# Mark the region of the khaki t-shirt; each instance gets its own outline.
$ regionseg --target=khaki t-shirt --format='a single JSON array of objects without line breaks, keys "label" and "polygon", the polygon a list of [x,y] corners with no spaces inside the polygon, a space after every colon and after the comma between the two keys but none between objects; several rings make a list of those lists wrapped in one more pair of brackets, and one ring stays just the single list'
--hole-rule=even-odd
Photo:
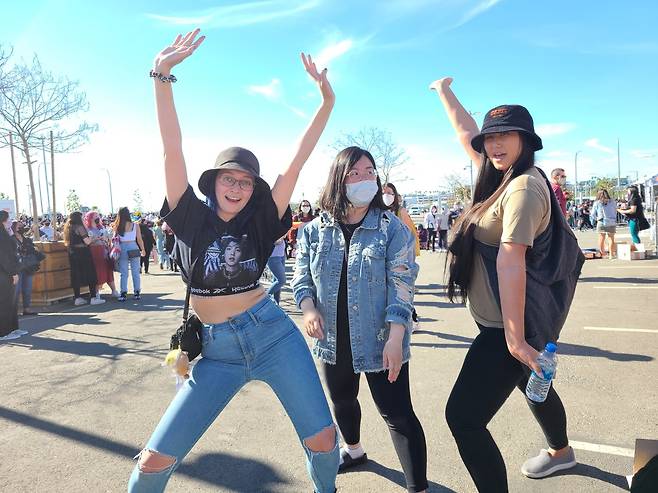
[{"label": "khaki t-shirt", "polygon": [[[543,176],[533,167],[523,174],[513,179],[498,200],[486,211],[476,226],[474,234],[476,240],[489,245],[498,246],[502,243],[513,243],[526,245],[531,248],[534,241],[549,225],[551,212],[550,191]],[[475,250],[473,260],[473,270],[468,292],[468,304],[473,317],[479,324],[489,327],[503,327],[502,313],[494,297],[481,255]]]}]

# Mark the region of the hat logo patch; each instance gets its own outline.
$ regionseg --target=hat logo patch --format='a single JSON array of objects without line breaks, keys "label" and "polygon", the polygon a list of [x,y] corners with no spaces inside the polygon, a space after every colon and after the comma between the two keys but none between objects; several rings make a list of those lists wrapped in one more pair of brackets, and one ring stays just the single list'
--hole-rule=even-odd
[{"label": "hat logo patch", "polygon": [[505,107],[500,107],[502,108],[497,108],[490,111],[489,116],[491,118],[497,118],[501,117],[505,115],[509,112],[509,109]]}]

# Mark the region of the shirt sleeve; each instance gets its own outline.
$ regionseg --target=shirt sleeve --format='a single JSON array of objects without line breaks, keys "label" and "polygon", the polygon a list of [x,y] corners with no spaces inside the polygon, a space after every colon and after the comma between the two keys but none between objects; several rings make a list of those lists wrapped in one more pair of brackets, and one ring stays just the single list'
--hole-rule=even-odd
[{"label": "shirt sleeve", "polygon": [[289,206],[283,216],[279,218],[278,209],[270,193],[265,194],[259,205],[259,210],[256,215],[259,222],[259,230],[263,231],[265,237],[273,242],[285,235],[292,226],[292,212]]},{"label": "shirt sleeve", "polygon": [[190,244],[195,235],[202,226],[208,214],[211,213],[210,208],[196,196],[190,184],[188,186],[175,208],[171,210],[166,198],[160,211],[160,217],[163,219],[178,238],[187,244]]},{"label": "shirt sleeve", "polygon": [[531,188],[513,191],[502,201],[502,230],[501,243],[513,243],[525,245],[532,247],[542,221],[549,212],[549,205],[546,200],[546,197]]}]

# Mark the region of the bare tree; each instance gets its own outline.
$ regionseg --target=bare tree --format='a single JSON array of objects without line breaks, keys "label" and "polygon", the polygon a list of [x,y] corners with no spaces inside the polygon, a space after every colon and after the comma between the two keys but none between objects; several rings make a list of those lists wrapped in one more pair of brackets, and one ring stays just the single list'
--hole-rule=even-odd
[{"label": "bare tree", "polygon": [[463,180],[462,177],[457,174],[451,174],[446,176],[445,180],[448,189],[452,194],[455,200],[456,201],[465,204],[471,201],[471,190],[470,186],[466,185]]},{"label": "bare tree", "polygon": [[347,147],[353,146],[357,146],[370,152],[373,156],[377,167],[381,174],[381,177],[384,183],[388,181],[394,168],[404,165],[408,160],[405,150],[397,145],[394,141],[390,132],[381,129],[376,127],[365,127],[354,133],[346,133],[334,141],[331,146],[334,150],[339,151]]},{"label": "bare tree", "polygon": [[[27,165],[32,199],[33,231],[38,238],[38,217],[32,164],[36,162],[31,159],[31,149],[43,149],[43,136],[52,131],[52,142],[54,152],[69,152],[87,142],[90,133],[97,130],[97,126],[83,121],[76,125],[64,125],[76,113],[88,110],[88,105],[84,91],[80,91],[78,82],[55,76],[41,66],[38,57],[34,56],[31,64],[23,63],[16,64],[7,74],[9,84],[0,85],[0,147],[12,146],[21,152]],[[15,135],[17,139],[10,139],[11,134]]]}]

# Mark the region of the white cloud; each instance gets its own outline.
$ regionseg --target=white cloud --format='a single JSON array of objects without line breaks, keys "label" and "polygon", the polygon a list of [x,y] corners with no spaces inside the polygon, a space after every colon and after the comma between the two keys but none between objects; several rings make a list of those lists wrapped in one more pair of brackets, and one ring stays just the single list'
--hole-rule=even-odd
[{"label": "white cloud", "polygon": [[633,157],[640,159],[648,159],[657,158],[658,156],[658,149],[649,149],[647,150],[631,150],[630,152]]},{"label": "white cloud", "polygon": [[598,138],[594,138],[587,140],[584,144],[585,146],[596,149],[609,154],[613,154],[615,151],[611,148],[605,146],[600,143]]},{"label": "white cloud", "polygon": [[289,104],[285,99],[283,93],[283,89],[280,79],[274,78],[270,83],[263,85],[251,85],[247,87],[247,92],[252,95],[260,95],[271,101],[282,105],[300,118],[308,118],[305,112]]},{"label": "white cloud", "polygon": [[354,45],[353,39],[346,39],[327,46],[320,51],[314,58],[314,60],[319,71],[328,66],[331,61],[340,57],[352,49]]},{"label": "white cloud", "polygon": [[567,133],[571,131],[577,127],[574,123],[546,123],[544,124],[540,124],[536,126],[536,133],[543,138],[550,137]]},{"label": "white cloud", "polygon": [[453,28],[459,27],[467,23],[471,20],[487,11],[493,7],[502,0],[483,0],[473,7],[467,11]]},{"label": "white cloud", "polygon": [[321,4],[321,0],[309,0],[304,2],[285,0],[265,0],[251,2],[226,5],[187,14],[170,15],[146,14],[148,17],[166,24],[184,26],[202,26],[206,28],[232,28],[263,23],[282,18],[289,17],[314,9]]},{"label": "white cloud", "polygon": [[282,96],[282,92],[281,83],[279,79],[275,78],[269,83],[264,85],[252,85],[248,86],[247,91],[250,94],[259,94],[272,101],[279,101]]}]

